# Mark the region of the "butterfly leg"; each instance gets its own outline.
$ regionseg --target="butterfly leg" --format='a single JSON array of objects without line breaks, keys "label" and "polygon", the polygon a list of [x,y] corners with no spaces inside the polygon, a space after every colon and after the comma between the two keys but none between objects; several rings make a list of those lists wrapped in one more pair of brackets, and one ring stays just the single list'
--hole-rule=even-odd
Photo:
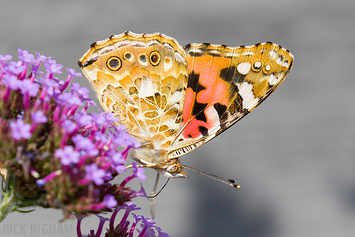
[{"label": "butterfly leg", "polygon": [[[137,167],[141,167],[146,168],[144,167],[153,168],[157,166],[158,165],[154,164],[145,164],[141,165],[137,165]],[[130,165],[126,166],[126,170],[127,169],[133,168],[133,165]]]},{"label": "butterfly leg", "polygon": [[150,194],[150,213],[153,220],[155,217],[155,202],[156,194],[155,196],[157,188],[160,175],[158,171],[157,174],[154,186],[152,192]]}]

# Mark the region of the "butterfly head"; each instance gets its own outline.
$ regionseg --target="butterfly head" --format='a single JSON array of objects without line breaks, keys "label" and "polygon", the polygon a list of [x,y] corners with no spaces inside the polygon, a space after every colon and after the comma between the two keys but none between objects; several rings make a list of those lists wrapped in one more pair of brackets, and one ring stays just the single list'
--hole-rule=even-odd
[{"label": "butterfly head", "polygon": [[165,170],[164,174],[166,177],[177,178],[189,178],[186,174],[185,170],[184,172],[183,169],[183,168],[178,158],[176,158],[171,160],[166,163],[167,167]]}]

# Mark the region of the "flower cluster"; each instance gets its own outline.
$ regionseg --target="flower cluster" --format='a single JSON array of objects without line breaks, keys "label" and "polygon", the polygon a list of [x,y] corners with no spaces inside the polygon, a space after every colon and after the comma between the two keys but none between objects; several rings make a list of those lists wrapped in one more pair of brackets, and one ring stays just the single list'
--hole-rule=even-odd
[{"label": "flower cluster", "polygon": [[[77,233],[78,237],[84,237],[82,236],[91,237],[99,237],[103,230],[104,223],[109,220],[109,229],[106,230],[105,237],[133,237],[134,231],[137,230],[138,234],[138,237],[169,237],[169,235],[163,232],[162,232],[160,228],[156,226],[156,223],[152,222],[150,218],[145,218],[140,215],[135,215],[132,211],[141,209],[132,203],[128,203],[115,209],[112,214],[110,219],[102,217],[103,216],[98,216],[100,220],[99,225],[97,231],[91,230],[88,235],[82,235],[80,227],[82,221],[85,216],[77,216],[78,221],[77,228]],[[124,209],[125,212],[119,224],[118,223],[115,227],[114,223],[117,215],[119,211]],[[131,226],[128,220],[129,214],[133,214],[132,215],[134,219]],[[136,229],[138,223],[140,222],[141,220],[140,230]]]},{"label": "flower cluster", "polygon": [[[130,149],[139,147],[139,143],[128,134],[123,126],[117,124],[118,119],[110,113],[87,114],[87,109],[95,104],[88,96],[89,90],[69,81],[74,77],[82,76],[71,69],[67,69],[68,75],[65,81],[58,79],[55,74],[61,74],[62,65],[57,64],[56,61],[37,53],[37,57],[24,50],[18,49],[19,61],[10,61],[13,57],[0,55],[0,167],[6,183],[3,197],[0,206],[0,221],[10,212],[26,206],[40,206],[58,208],[63,209],[65,219],[73,212],[78,214],[99,213],[103,211],[110,211],[113,207],[121,206],[126,202],[137,196],[145,196],[144,189],[135,191],[125,185],[134,178],[145,179],[142,169],[133,164],[133,174],[126,176],[120,184],[111,184],[112,179],[126,170],[124,164]],[[44,66],[45,72],[38,70]]]}]

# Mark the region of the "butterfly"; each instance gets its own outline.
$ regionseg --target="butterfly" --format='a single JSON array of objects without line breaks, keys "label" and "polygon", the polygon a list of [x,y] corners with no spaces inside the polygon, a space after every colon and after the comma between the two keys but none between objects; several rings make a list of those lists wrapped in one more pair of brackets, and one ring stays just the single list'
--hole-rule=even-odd
[{"label": "butterfly", "polygon": [[173,38],[160,33],[146,34],[136,34],[128,31],[118,35],[113,35],[104,40],[93,43],[90,48],[80,59],[78,63],[81,69],[93,87],[104,110],[113,113],[120,119],[119,123],[125,126],[130,134],[142,144],[139,149],[131,151],[133,158],[145,166],[154,168],[170,178],[187,177],[179,158],[216,137],[252,111],[272,93],[282,82],[287,76],[293,65],[294,57],[287,49],[271,42],[260,43],[250,46],[231,47],[206,43],[195,43],[187,44],[184,48]]}]

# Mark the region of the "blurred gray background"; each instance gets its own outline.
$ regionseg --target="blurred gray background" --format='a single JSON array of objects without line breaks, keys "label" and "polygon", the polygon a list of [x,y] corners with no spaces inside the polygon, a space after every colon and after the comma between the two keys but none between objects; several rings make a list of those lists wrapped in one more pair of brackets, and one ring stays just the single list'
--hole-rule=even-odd
[{"label": "blurred gray background", "polygon": [[[138,33],[162,32],[177,39],[183,45],[192,42],[206,42],[236,46],[243,44],[249,45],[265,41],[273,41],[290,50],[295,56],[294,66],[284,83],[261,106],[222,135],[182,158],[184,164],[225,177],[237,179],[242,188],[237,190],[189,171],[190,180],[173,180],[157,198],[155,223],[171,236],[191,236],[300,237],[355,236],[355,139],[354,118],[355,82],[354,75],[355,31],[355,1],[299,1],[201,0],[160,1],[156,0],[134,1],[1,1],[0,3],[0,54],[11,54],[16,56],[18,48],[26,49],[31,53],[39,52],[54,59],[59,63],[78,70],[77,61],[88,48],[91,43],[128,30]],[[27,214],[11,213],[0,226],[0,236],[23,236],[4,230],[18,223],[57,227],[62,211],[37,208],[35,212]],[[26,226],[26,236],[75,236],[74,230],[66,235],[57,230],[50,234],[44,229],[35,235],[31,234],[30,227]],[[143,208],[139,213],[149,217],[149,203],[143,197],[136,202]],[[156,173],[147,169],[148,180],[144,182],[147,192],[151,190]],[[86,231],[97,226],[97,217],[84,219],[83,227]],[[75,78],[81,85],[90,87],[85,78]],[[75,221],[68,220],[63,224],[75,228]]]}]

